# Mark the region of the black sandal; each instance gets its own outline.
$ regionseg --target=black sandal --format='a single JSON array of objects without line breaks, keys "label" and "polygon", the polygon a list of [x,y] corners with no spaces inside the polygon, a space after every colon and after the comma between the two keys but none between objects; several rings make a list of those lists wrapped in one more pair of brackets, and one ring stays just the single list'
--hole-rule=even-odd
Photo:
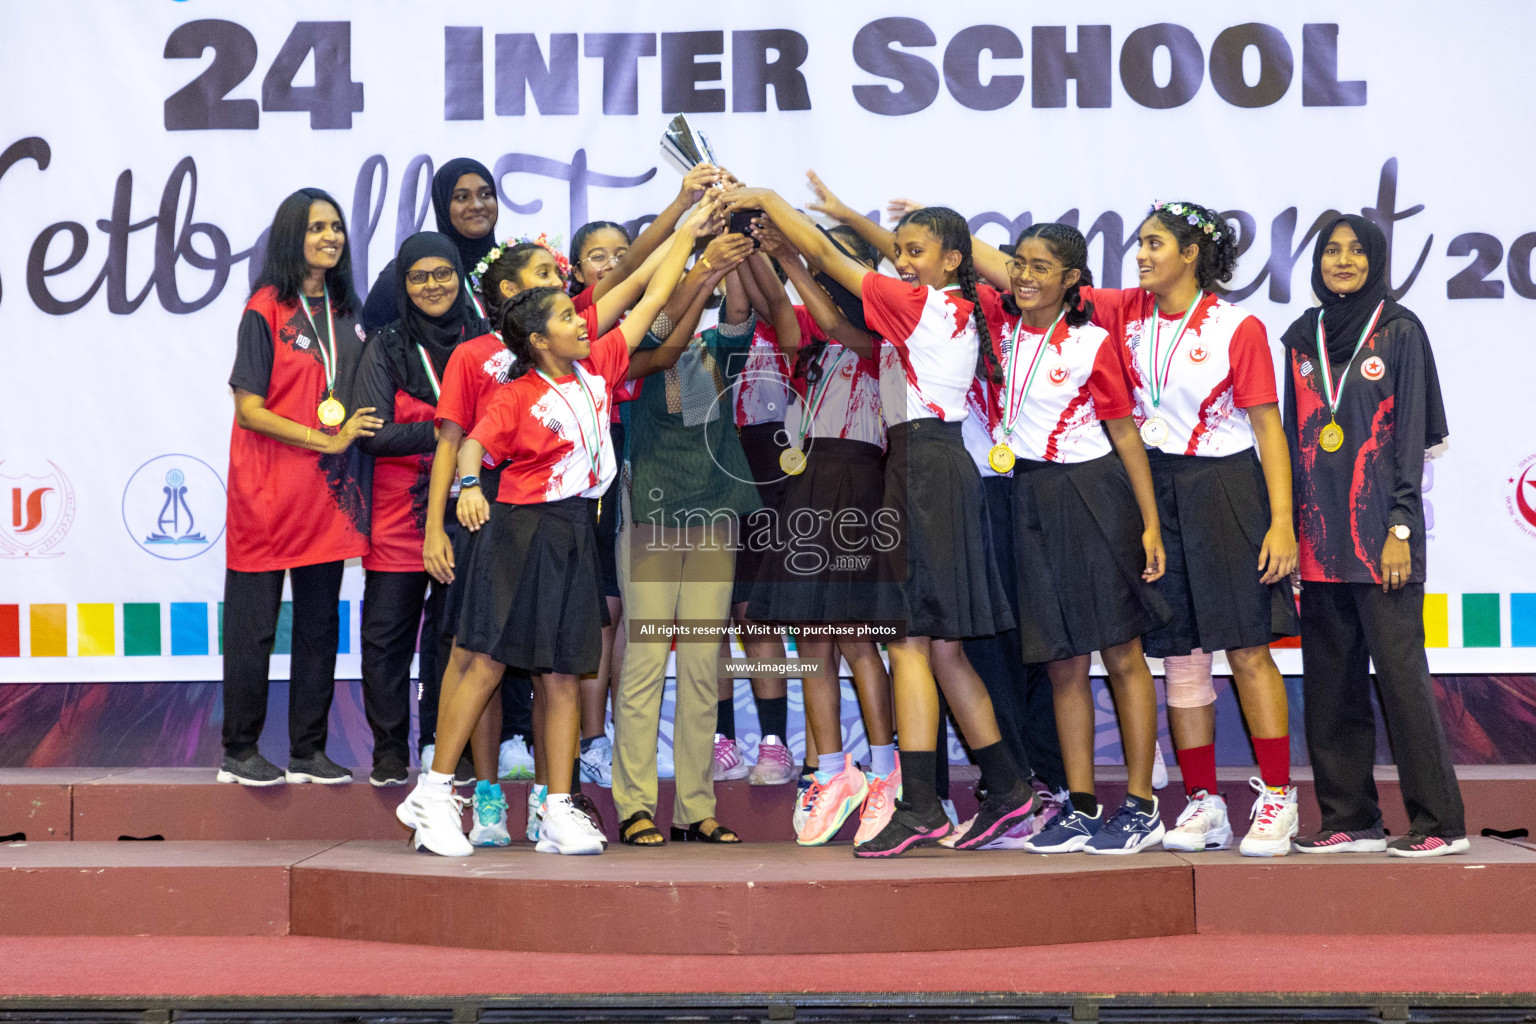
[{"label": "black sandal", "polygon": [[[666,844],[661,832],[655,825],[653,816],[647,812],[639,811],[628,817],[619,826],[621,841],[627,845],[642,847],[658,847]],[[651,823],[649,827],[630,832],[630,828],[641,821],[646,821]],[[651,843],[639,841],[650,836],[656,836],[663,841]]]},{"label": "black sandal", "polygon": [[700,842],[714,844],[739,844],[743,841],[735,832],[717,821],[715,828],[706,833],[701,827],[708,818],[682,828],[674,825],[671,829],[671,839],[676,842]]}]

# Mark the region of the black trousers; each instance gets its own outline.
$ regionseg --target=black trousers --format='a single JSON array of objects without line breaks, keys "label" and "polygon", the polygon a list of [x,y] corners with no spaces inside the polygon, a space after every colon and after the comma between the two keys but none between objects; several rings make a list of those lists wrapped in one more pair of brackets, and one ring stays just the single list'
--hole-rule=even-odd
[{"label": "black trousers", "polygon": [[[265,721],[268,701],[270,658],[276,638],[285,570],[250,572],[226,570],[223,616],[223,743],[226,755],[243,760],[258,751],[258,743]],[[293,616],[289,705],[290,757],[303,758],[324,750],[335,681],[335,663],[339,642],[339,600],[344,564],[343,560],[287,569],[291,579]]]},{"label": "black trousers", "polygon": [[[425,642],[422,613],[430,584],[435,600],[432,604],[440,611],[443,603],[438,592],[447,590],[424,572],[398,572],[367,570],[360,629],[362,688],[365,713],[374,737],[373,759],[376,766],[386,757],[408,762],[411,689],[410,662],[417,649],[418,627]],[[422,676],[427,675],[426,642],[421,647],[423,654]]]},{"label": "black trousers", "polygon": [[[426,599],[420,637],[418,704],[419,730],[418,749],[434,742],[441,686],[455,638],[444,630],[448,587],[434,584]],[[532,681],[526,673],[511,669],[504,674],[501,690],[503,713],[502,741],[521,735],[532,746]],[[461,529],[454,508],[450,502],[444,526],[452,542]]]},{"label": "black trousers", "polygon": [[[1003,741],[1026,778],[1032,770],[1054,791],[1066,787],[1065,773],[1055,719],[1052,688],[1044,666],[1023,663],[1018,629],[1012,629],[994,636],[963,641],[965,652],[989,692]],[[1005,477],[984,477],[982,481],[986,516],[999,571],[1014,617],[1018,617],[1016,571],[1012,538],[1013,480]]]},{"label": "black trousers", "polygon": [[1303,587],[1300,603],[1304,673],[1305,728],[1324,831],[1367,829],[1381,819],[1373,771],[1376,740],[1375,720],[1370,697],[1370,661],[1374,661],[1377,686],[1412,832],[1449,839],[1465,836],[1464,809],[1424,652],[1423,584],[1412,584],[1385,594],[1379,585],[1307,582]]}]

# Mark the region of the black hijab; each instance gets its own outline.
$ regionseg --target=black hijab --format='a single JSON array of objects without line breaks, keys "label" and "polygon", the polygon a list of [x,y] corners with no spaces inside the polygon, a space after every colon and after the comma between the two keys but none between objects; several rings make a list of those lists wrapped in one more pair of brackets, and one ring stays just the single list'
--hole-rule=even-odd
[{"label": "black hijab", "polygon": [[[485,333],[487,328],[464,289],[464,272],[457,247],[449,237],[435,232],[421,232],[406,238],[394,262],[397,318],[386,335],[404,392],[435,406],[437,400],[416,346],[425,351],[440,382],[454,348],[462,341]],[[441,316],[433,317],[426,314],[410,299],[405,277],[415,263],[428,257],[441,257],[452,265],[460,278],[453,305]]]},{"label": "black hijab", "polygon": [[446,236],[456,247],[463,269],[473,268],[495,245],[494,223],[491,231],[481,238],[472,239],[465,236],[452,225],[449,213],[450,201],[459,179],[466,174],[476,174],[494,188],[495,181],[491,172],[482,163],[470,158],[460,157],[448,161],[433,175],[432,200],[438,232]]},{"label": "black hijab", "polygon": [[[1328,357],[1333,367],[1348,363],[1378,303],[1383,306],[1376,330],[1384,329],[1391,321],[1401,319],[1413,323],[1423,341],[1425,363],[1426,447],[1439,443],[1448,432],[1437,370],[1424,327],[1416,316],[1392,297],[1387,279],[1388,249],[1384,233],[1371,219],[1346,213],[1325,226],[1319,234],[1313,251],[1311,287],[1321,306],[1306,311],[1282,334],[1283,345],[1306,356],[1316,355],[1317,317],[1322,316]],[[1360,290],[1343,295],[1332,292],[1326,285],[1320,265],[1332,234],[1340,224],[1346,224],[1355,232],[1368,260],[1367,277]]]}]

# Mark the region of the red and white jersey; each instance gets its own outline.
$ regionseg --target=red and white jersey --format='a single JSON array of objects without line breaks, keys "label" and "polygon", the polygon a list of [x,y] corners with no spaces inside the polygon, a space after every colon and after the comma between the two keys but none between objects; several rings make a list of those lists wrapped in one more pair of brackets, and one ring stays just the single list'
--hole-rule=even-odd
[{"label": "red and white jersey", "polygon": [[829,341],[821,355],[822,379],[815,387],[808,385],[803,377],[797,379],[785,425],[792,447],[803,448],[800,434],[808,397],[816,401],[814,417],[805,434],[807,442],[819,438],[833,438],[860,441],[885,447],[885,423],[882,414],[877,361],[861,358],[839,343]]},{"label": "red and white jersey", "polygon": [[[452,422],[469,434],[484,415],[494,393],[509,381],[514,357],[497,334],[489,333],[459,344],[453,352],[445,369],[434,420],[439,427],[445,422]],[[483,461],[485,465],[493,466],[497,463],[488,454]]]},{"label": "red and white jersey", "polygon": [[972,318],[973,306],[953,288],[942,291],[869,272],[862,280],[862,294],[866,324],[884,339],[879,352],[880,387],[885,418],[889,426],[923,418],[938,418],[951,423],[966,418],[966,394],[974,378],[979,342]]},{"label": "red and white jersey", "polygon": [[[986,311],[999,339],[1005,383],[996,387],[993,436],[1001,443],[1009,402],[1005,393],[1011,376],[1016,392],[1011,400],[1017,411],[1008,443],[1018,458],[1065,463],[1087,462],[1109,454],[1113,447],[1100,421],[1132,415],[1135,407],[1118,344],[1105,329],[1092,323],[1070,328],[1066,322],[1057,323],[1050,340],[1041,347],[1045,332],[1020,324],[1020,318],[1007,313],[1000,303]],[[1039,358],[1026,396],[1023,390],[1032,365]],[[1009,375],[1010,359],[1021,359]],[[1015,337],[1021,352],[1014,354]]]},{"label": "red and white jersey", "polygon": [[[1138,426],[1155,415],[1166,421],[1170,436],[1159,448],[1169,454],[1226,456],[1251,448],[1255,443],[1246,408],[1278,401],[1273,363],[1263,322],[1235,305],[1211,293],[1203,295],[1175,349],[1175,335],[1184,313],[1159,314],[1153,294],[1141,288],[1114,290],[1084,288],[1082,297],[1094,304],[1093,321],[1107,329],[1123,346],[1123,359],[1134,390]],[[1159,406],[1154,408],[1151,395],[1153,318],[1161,319],[1161,358],[1173,353]]]},{"label": "red and white jersey", "polygon": [[615,455],[609,430],[612,390],[624,379],[629,367],[629,347],[622,331],[616,329],[592,342],[590,355],[574,364],[572,374],[551,381],[532,369],[497,390],[469,437],[485,447],[489,460],[509,462],[501,475],[497,501],[513,504],[551,502],[577,496],[592,498],[602,497],[616,473]]},{"label": "red and white jersey", "polygon": [[989,458],[990,451],[1000,436],[998,429],[999,416],[996,397],[1000,389],[979,378],[975,378],[967,395],[967,416],[962,425],[962,442],[982,477],[1011,476],[1011,471],[1007,474],[1000,474],[992,468]]},{"label": "red and white jersey", "polygon": [[734,379],[734,420],[737,427],[785,421],[790,395],[790,365],[780,348],[776,332],[770,323],[758,317],[753,337],[746,351],[741,373]]}]

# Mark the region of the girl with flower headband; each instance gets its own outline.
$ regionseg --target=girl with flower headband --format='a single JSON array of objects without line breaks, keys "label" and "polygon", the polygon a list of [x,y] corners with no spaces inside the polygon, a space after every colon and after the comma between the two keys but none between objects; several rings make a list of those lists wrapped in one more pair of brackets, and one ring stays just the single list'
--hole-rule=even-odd
[{"label": "girl with flower headband", "polygon": [[[1140,288],[1082,290],[1083,301],[1093,303],[1093,319],[1119,339],[1134,388],[1135,416],[1150,461],[1167,558],[1167,571],[1155,586],[1174,612],[1171,623],[1143,637],[1147,655],[1166,659],[1224,650],[1253,739],[1259,769],[1252,827],[1240,846],[1246,856],[1278,856],[1288,853],[1297,830],[1296,788],[1290,784],[1287,692],[1267,645],[1299,630],[1289,579],[1298,558],[1291,508],[1291,474],[1267,335],[1260,320],[1216,294],[1232,276],[1238,252],[1233,227],[1213,209],[1182,201],[1153,203],[1140,228],[1137,260]],[[1216,792],[1213,706],[1169,706],[1169,721],[1190,801],[1162,842],[1167,849],[1189,851],[1227,847],[1233,838],[1224,798]],[[994,248],[979,246],[978,264],[988,278],[1006,273],[1006,261]],[[1146,820],[1137,842],[1149,845],[1156,830],[1155,801],[1143,801],[1133,811]],[[1085,806],[1076,814],[1093,827]]]},{"label": "girl with flower headband", "polygon": [[[702,206],[677,232],[658,260],[658,275],[637,305],[633,320],[589,342],[592,319],[579,314],[562,288],[525,288],[499,307],[501,333],[516,361],[507,368],[505,385],[493,391],[457,455],[462,492],[455,515],[467,532],[481,534],[463,553],[455,647],[443,682],[436,757],[398,813],[403,823],[415,830],[416,846],[450,857],[470,854],[450,788],[454,754],[469,739],[509,664],[532,673],[543,710],[535,713],[535,731],[547,756],[539,760],[549,782],[538,833],[539,852],[594,854],[607,845],[599,829],[572,800],[579,708],[578,677],[596,671],[603,610],[598,590],[592,505],[616,472],[616,459],[604,428],[613,390],[622,380],[660,368],[656,358],[630,357],[673,292],[697,234],[706,228],[712,208]],[[505,464],[493,506],[485,495],[478,473],[485,464]]]}]

